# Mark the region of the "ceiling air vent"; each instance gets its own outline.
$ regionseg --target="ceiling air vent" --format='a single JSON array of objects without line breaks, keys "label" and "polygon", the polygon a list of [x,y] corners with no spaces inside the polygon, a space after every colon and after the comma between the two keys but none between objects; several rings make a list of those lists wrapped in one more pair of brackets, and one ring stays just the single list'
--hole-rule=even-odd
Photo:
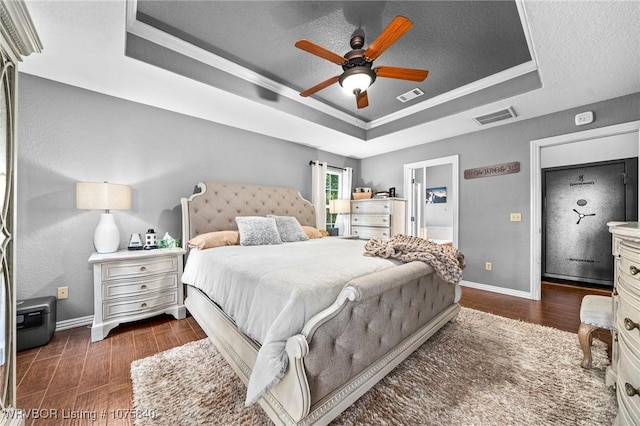
[{"label": "ceiling air vent", "polygon": [[404,103],[417,97],[424,95],[424,92],[418,88],[416,88],[398,96],[397,95],[397,99]]},{"label": "ceiling air vent", "polygon": [[511,106],[509,108],[501,110],[488,114],[472,118],[480,125],[484,125],[503,120],[514,118],[517,116],[515,112]]}]

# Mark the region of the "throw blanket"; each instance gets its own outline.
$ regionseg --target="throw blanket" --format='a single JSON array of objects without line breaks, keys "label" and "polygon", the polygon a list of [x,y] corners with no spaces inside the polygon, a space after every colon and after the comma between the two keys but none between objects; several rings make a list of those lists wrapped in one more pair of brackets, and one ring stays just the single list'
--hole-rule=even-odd
[{"label": "throw blanket", "polygon": [[462,278],[462,272],[465,266],[464,256],[460,251],[453,247],[436,244],[422,238],[398,234],[387,240],[373,239],[369,240],[365,246],[365,256],[374,256],[397,259],[405,262],[418,261],[422,261],[433,267],[436,272],[443,280],[452,284],[458,284]]}]

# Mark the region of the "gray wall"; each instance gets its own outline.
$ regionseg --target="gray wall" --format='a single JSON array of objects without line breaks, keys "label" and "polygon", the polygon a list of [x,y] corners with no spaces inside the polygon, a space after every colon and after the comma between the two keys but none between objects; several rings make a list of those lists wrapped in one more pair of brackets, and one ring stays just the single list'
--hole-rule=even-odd
[{"label": "gray wall", "polygon": [[100,212],[75,209],[75,182],[80,181],[106,181],[131,185],[133,190],[131,211],[113,211],[121,233],[121,247],[125,248],[130,233],[142,233],[152,227],[160,237],[167,231],[174,237],[179,237],[181,227],[180,198],[191,194],[196,183],[203,180],[256,183],[298,188],[305,198],[311,198],[311,172],[308,164],[310,160],[323,160],[332,165],[352,167],[358,177],[358,161],[296,144],[81,89],[21,73],[18,96],[18,215],[16,239],[17,268],[16,273],[18,299],[55,295],[58,286],[69,286],[69,299],[58,302],[58,321],[93,315],[92,270],[87,260],[94,250],[92,240]]},{"label": "gray wall", "polygon": [[[473,282],[528,292],[529,284],[530,171],[529,158],[530,141],[538,139],[632,121],[640,120],[640,93],[631,95],[494,128],[459,136],[361,160],[361,174],[356,186],[369,186],[375,189],[396,186],[398,196],[403,196],[403,164],[459,154],[460,165],[459,248],[464,253],[467,263],[464,279]],[[521,172],[514,174],[468,180],[463,179],[463,171],[467,169],[504,163],[514,161],[520,161]],[[575,114],[589,110],[594,111],[596,121],[589,125],[576,127],[574,121]],[[522,212],[522,222],[509,222],[509,212]],[[493,263],[493,271],[484,271],[484,265],[487,260]]]}]

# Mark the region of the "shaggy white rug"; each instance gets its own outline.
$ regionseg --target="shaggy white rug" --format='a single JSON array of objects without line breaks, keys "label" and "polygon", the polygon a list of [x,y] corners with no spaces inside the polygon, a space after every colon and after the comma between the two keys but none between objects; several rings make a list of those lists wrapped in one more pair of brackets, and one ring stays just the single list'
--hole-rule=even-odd
[{"label": "shaggy white rug", "polygon": [[[592,370],[585,370],[580,367],[582,355],[576,334],[513,320],[463,308],[456,322],[447,324],[415,352],[335,420],[333,424],[362,425],[603,425],[612,424],[617,408],[614,391],[604,386],[604,373],[608,363],[605,343],[594,339]],[[224,424],[259,425],[271,423],[258,404],[246,409],[243,405],[246,388],[207,338],[133,362],[131,367],[134,409],[154,411],[155,419],[139,418],[135,425]]]}]

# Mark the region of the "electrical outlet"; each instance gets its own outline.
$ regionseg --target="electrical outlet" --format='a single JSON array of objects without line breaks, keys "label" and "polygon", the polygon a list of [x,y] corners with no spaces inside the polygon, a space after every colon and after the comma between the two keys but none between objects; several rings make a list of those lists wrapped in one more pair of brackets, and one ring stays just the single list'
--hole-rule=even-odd
[{"label": "electrical outlet", "polygon": [[490,271],[492,270],[492,263],[490,262],[486,262],[485,265],[485,270]]},{"label": "electrical outlet", "polygon": [[522,220],[522,216],[521,213],[510,213],[510,221],[513,222],[519,222]]},{"label": "electrical outlet", "polygon": [[592,111],[589,111],[575,115],[575,124],[578,126],[589,124],[593,122],[594,120],[594,115]]},{"label": "electrical outlet", "polygon": [[67,299],[69,296],[68,291],[68,287],[64,286],[66,287],[58,287],[57,290],[57,298],[58,300],[63,299]]}]

